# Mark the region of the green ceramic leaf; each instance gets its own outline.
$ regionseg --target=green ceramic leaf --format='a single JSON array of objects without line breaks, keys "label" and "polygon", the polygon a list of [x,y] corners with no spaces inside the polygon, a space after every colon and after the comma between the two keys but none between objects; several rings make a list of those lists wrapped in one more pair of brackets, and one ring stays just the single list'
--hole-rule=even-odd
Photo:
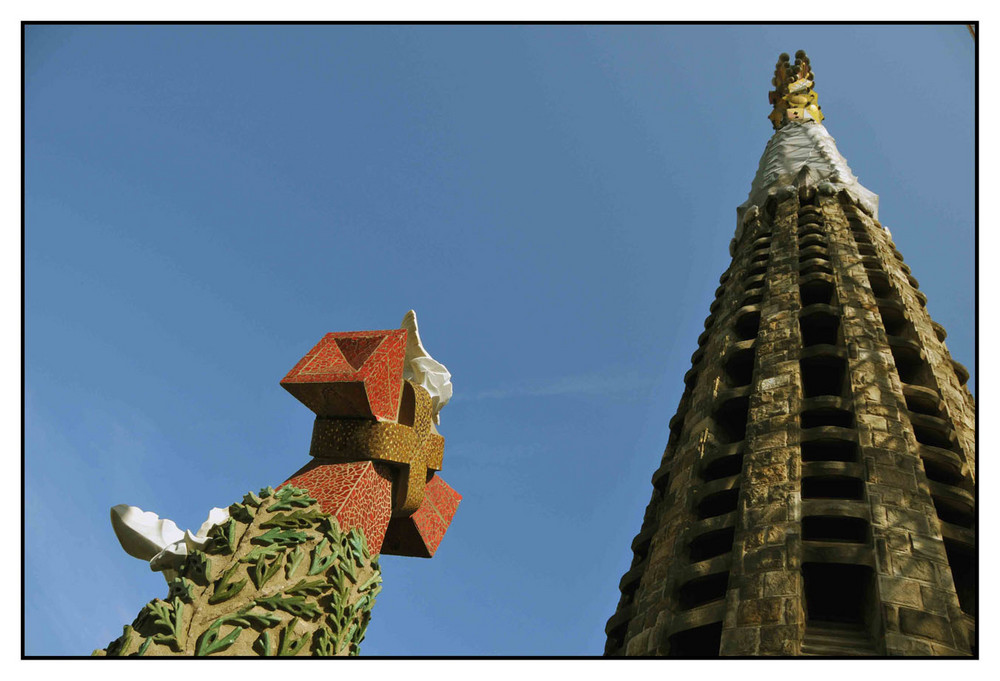
[{"label": "green ceramic leaf", "polygon": [[267,657],[272,655],[271,650],[270,631],[264,631],[253,644],[253,648],[261,657]]},{"label": "green ceramic leaf", "polygon": [[208,599],[208,603],[214,605],[230,599],[240,592],[246,584],[247,580],[243,579],[236,583],[230,582],[239,567],[239,563],[234,563],[223,575],[217,583],[213,595]]},{"label": "green ceramic leaf", "polygon": [[286,554],[286,579],[290,579],[306,555],[297,545],[292,551]]},{"label": "green ceramic leaf", "polygon": [[332,552],[326,556],[322,556],[322,552],[328,543],[325,537],[316,546],[313,550],[311,563],[307,575],[312,576],[326,570],[338,558],[337,554]]},{"label": "green ceramic leaf", "polygon": [[290,623],[284,627],[280,634],[280,643],[278,656],[295,656],[309,641],[312,636],[308,633],[300,637],[294,635],[293,629],[298,620],[293,618]]},{"label": "green ceramic leaf", "polygon": [[309,537],[306,533],[292,530],[283,530],[279,528],[272,528],[262,535],[251,538],[251,543],[267,546],[273,544],[277,544],[281,546],[291,546],[308,541]]},{"label": "green ceramic leaf", "polygon": [[285,558],[281,555],[277,555],[270,560],[264,556],[259,557],[249,570],[249,574],[255,586],[259,590],[278,572]]},{"label": "green ceramic leaf", "polygon": [[307,601],[304,597],[298,596],[283,598],[280,593],[270,597],[256,599],[255,603],[269,610],[280,609],[296,617],[300,617],[312,620],[322,614],[316,604]]}]

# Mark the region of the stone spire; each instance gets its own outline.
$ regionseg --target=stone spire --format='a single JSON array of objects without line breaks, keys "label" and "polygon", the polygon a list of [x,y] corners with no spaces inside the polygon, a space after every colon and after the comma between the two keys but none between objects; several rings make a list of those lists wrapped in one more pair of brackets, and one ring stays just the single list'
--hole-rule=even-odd
[{"label": "stone spire", "polygon": [[977,596],[975,465],[975,401],[965,386],[970,372],[952,359],[944,341],[947,333],[926,312],[927,298],[875,212],[877,197],[859,184],[810,105],[815,105],[809,63],[801,51],[792,67],[784,54],[779,62],[772,95],[774,132],[761,160],[748,200],[739,208],[739,230],[731,246],[732,261],[721,277],[695,350],[663,455],[651,477],[652,491],[639,531],[631,543],[632,562],[620,582],[621,599],[607,626],[606,655],[690,657],[749,656],[975,656]]}]

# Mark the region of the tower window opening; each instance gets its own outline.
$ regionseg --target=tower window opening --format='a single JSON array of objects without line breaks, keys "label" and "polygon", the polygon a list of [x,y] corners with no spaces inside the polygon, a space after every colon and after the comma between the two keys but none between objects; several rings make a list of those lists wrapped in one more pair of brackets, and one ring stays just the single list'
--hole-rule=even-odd
[{"label": "tower window opening", "polygon": [[777,205],[777,201],[775,197],[772,196],[768,198],[763,207],[763,211],[765,219],[769,222],[772,220],[775,214]]},{"label": "tower window opening", "polygon": [[689,557],[691,563],[695,563],[728,553],[732,550],[735,532],[735,527],[729,527],[723,529],[705,533],[697,536],[689,544]]},{"label": "tower window opening", "polygon": [[887,335],[894,336],[903,336],[908,329],[907,319],[900,308],[888,301],[880,300],[878,309],[883,322]]},{"label": "tower window opening", "polygon": [[747,295],[741,303],[741,307],[758,304],[762,301],[763,297],[763,293],[759,288],[757,291],[749,295]]},{"label": "tower window opening", "polygon": [[667,657],[671,658],[688,659],[715,658],[720,656],[720,652],[722,629],[722,621],[682,631],[669,636],[669,648]]},{"label": "tower window opening", "polygon": [[743,457],[742,453],[721,457],[712,461],[703,468],[702,475],[703,480],[710,481],[736,475],[742,471]]},{"label": "tower window opening", "polygon": [[956,590],[962,611],[971,617],[976,617],[976,595],[978,591],[978,579],[976,559],[974,549],[965,545],[946,539],[944,543]]},{"label": "tower window opening", "polygon": [[824,461],[857,462],[857,445],[852,441],[831,439],[829,440],[816,440],[801,443],[801,457],[803,462]]},{"label": "tower window opening", "polygon": [[927,369],[924,362],[910,352],[904,347],[890,346],[896,368],[902,383],[931,387],[928,384],[930,381]]},{"label": "tower window opening", "polygon": [[767,237],[762,238],[754,242],[753,249],[755,251],[768,251],[771,246],[771,239]]},{"label": "tower window opening", "polygon": [[844,391],[846,372],[846,364],[844,360],[838,357],[830,357],[818,356],[804,359],[800,361],[804,397],[813,397],[823,395],[841,396]]},{"label": "tower window opening", "polygon": [[766,273],[767,269],[767,264],[763,265],[757,265],[749,269],[747,274],[747,278],[758,275],[762,275]]},{"label": "tower window opening", "polygon": [[734,329],[738,337],[742,340],[748,340],[756,338],[759,332],[760,320],[761,315],[759,310],[752,310],[742,314],[736,319]]},{"label": "tower window opening", "polygon": [[904,386],[904,394],[906,406],[909,411],[918,414],[937,416],[941,410],[939,398],[933,394],[928,394],[914,390],[914,386]]},{"label": "tower window opening", "polygon": [[745,440],[749,403],[748,396],[733,397],[723,402],[714,414],[714,419],[717,437],[725,444]]},{"label": "tower window opening", "polygon": [[802,567],[807,627],[811,624],[828,623],[853,624],[860,628],[865,626],[869,607],[873,600],[874,582],[871,567],[846,564],[806,563]]},{"label": "tower window opening", "polygon": [[712,574],[690,580],[679,587],[677,591],[678,604],[682,610],[688,610],[713,601],[724,599],[728,583],[729,571],[721,573]]},{"label": "tower window opening", "polygon": [[800,415],[800,422],[801,428],[806,429],[823,426],[836,426],[846,428],[851,428],[854,424],[854,415],[852,411],[843,409],[829,408],[820,408],[803,411]]},{"label": "tower window opening", "polygon": [[770,256],[766,252],[755,256],[750,260],[751,264],[761,263],[765,265],[768,261]]},{"label": "tower window opening", "polygon": [[932,495],[932,500],[940,520],[962,527],[972,529],[974,524],[974,516],[970,508],[956,503],[937,495]]},{"label": "tower window opening", "polygon": [[868,277],[870,286],[876,298],[890,298],[894,292],[889,282],[888,276],[882,273],[868,271]]},{"label": "tower window opening", "polygon": [[696,505],[696,512],[699,519],[703,519],[720,516],[736,510],[738,501],[739,488],[734,488],[707,495]]},{"label": "tower window opening", "polygon": [[867,235],[867,230],[865,226],[860,219],[853,217],[849,217],[848,222],[850,229],[855,232],[859,233],[863,235]]},{"label": "tower window opening", "polygon": [[803,346],[806,347],[823,344],[830,345],[836,345],[838,341],[840,318],[834,314],[814,313],[800,318],[800,328]]},{"label": "tower window opening", "polygon": [[862,263],[866,270],[871,271],[880,272],[884,271],[883,270],[881,263],[877,258],[870,256],[863,256],[861,259]]},{"label": "tower window opening", "polygon": [[755,291],[761,291],[764,286],[764,278],[760,277],[746,283],[745,288],[745,292]]},{"label": "tower window opening", "polygon": [[954,441],[950,430],[944,430],[928,427],[922,424],[914,423],[911,422],[916,440],[920,443],[923,444],[950,450],[955,447]]},{"label": "tower window opening", "polygon": [[803,540],[848,543],[866,543],[868,534],[868,522],[862,519],[846,516],[807,516],[802,519]]},{"label": "tower window opening", "polygon": [[736,387],[745,386],[751,384],[754,366],[755,353],[753,348],[748,348],[731,353],[725,361],[725,371],[731,386]]},{"label": "tower window opening", "polygon": [[948,485],[963,487],[964,479],[961,473],[938,462],[928,457],[922,457],[925,474],[930,481],[937,482]]},{"label": "tower window opening", "polygon": [[860,479],[847,476],[815,476],[815,477],[803,477],[801,490],[802,498],[823,498],[859,500],[863,499],[864,485]]},{"label": "tower window opening", "polygon": [[801,283],[799,288],[800,292],[801,304],[805,306],[818,303],[831,305],[835,303],[834,295],[835,291],[834,285],[830,282],[819,279],[814,279],[807,282]]},{"label": "tower window opening", "polygon": [[869,256],[873,257],[876,256],[876,252],[873,246],[869,243],[870,244],[858,244],[858,252],[863,256]]}]

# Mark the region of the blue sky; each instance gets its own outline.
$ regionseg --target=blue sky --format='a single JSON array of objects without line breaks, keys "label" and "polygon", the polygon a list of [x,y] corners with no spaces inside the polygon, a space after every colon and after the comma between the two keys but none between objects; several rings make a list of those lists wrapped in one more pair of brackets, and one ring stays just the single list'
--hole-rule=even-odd
[{"label": "blue sky", "polygon": [[880,216],[928,297],[928,310],[947,330],[951,355],[974,372],[974,44],[965,26],[31,26],[25,42],[25,558],[25,653],[50,655],[88,654],[116,637],[148,599],[165,595],[163,578],[121,551],[109,525],[108,508],[132,503],[196,530],[212,507],[236,502],[246,490],[278,484],[307,461],[312,415],[277,383],[326,331],[396,328],[407,309],[416,308],[425,345],[452,373],[456,395],[442,413],[446,481],[465,497],[434,559],[383,558],[385,581],[363,649],[364,655],[599,655],[642,515],[692,353],[727,256],[736,218],[769,135],[767,92],[778,53],[807,49],[828,129],[863,184],[880,195]]}]

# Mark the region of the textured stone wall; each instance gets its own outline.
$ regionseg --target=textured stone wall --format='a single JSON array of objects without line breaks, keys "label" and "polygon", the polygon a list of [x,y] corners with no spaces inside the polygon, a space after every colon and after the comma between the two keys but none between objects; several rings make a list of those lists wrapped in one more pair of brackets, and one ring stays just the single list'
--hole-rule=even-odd
[{"label": "textured stone wall", "polygon": [[760,210],[749,211],[730,267],[724,275],[694,355],[663,458],[652,479],[654,490],[633,549],[633,564],[621,581],[622,600],[607,626],[606,654],[693,657],[728,655],[964,655],[972,651],[976,583],[974,537],[975,405],[963,384],[968,374],[949,358],[942,329],[926,313],[926,301],[887,232],[844,193],[823,187],[779,190]]}]

